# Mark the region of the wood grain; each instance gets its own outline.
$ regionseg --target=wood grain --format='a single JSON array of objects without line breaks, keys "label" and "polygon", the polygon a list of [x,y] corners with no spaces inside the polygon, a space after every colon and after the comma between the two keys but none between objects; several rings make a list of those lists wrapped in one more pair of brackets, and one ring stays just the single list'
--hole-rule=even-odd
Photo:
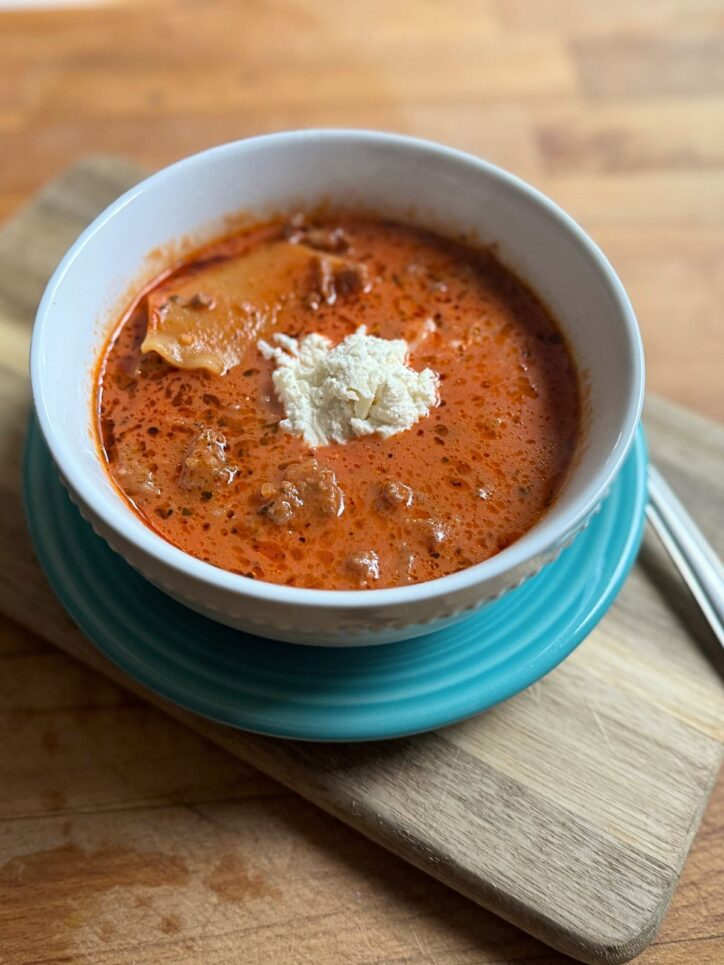
[{"label": "wood grain", "polygon": [[724,249],[724,29],[720,0],[409,0],[341,5],[335,0],[271,0],[241,4],[228,0],[158,0],[146,4],[128,1],[76,9],[1,13],[0,115],[3,161],[0,171],[0,217],[11,213],[57,171],[85,152],[124,154],[155,167],[215,143],[271,130],[322,125],[384,128],[429,137],[478,153],[528,179],[566,206],[602,244],[622,273],[643,327],[650,389],[719,419],[724,419],[724,381],[717,377],[713,357],[721,348],[722,253]]},{"label": "wood grain", "polygon": [[[326,0],[236,4],[231,0],[156,0],[77,10],[0,14],[0,143],[0,220],[15,212],[57,170],[89,151],[125,154],[154,167],[214,143],[267,130],[316,125],[370,126],[428,136],[483,155],[527,178],[567,206],[600,243],[624,279],[644,330],[649,388],[722,420],[724,416],[722,353],[724,126],[719,54],[724,33],[720,0],[453,0],[374,1],[356,9]],[[64,886],[63,853],[38,859],[35,869],[57,869],[35,916],[27,913],[39,895],[37,877],[14,895],[0,924],[0,962],[56,961],[443,962],[561,962],[562,958],[287,794],[253,790],[259,777],[145,705],[134,701],[17,626],[0,624],[2,702],[6,739],[0,743],[0,830],[14,855],[75,844],[87,855],[148,842],[148,854],[195,854],[190,884],[143,886],[129,874],[115,889],[107,870],[134,867],[126,856],[90,858],[93,874],[106,873],[107,890],[92,894],[79,882],[77,855],[66,856],[73,887]],[[714,965],[724,959],[724,781],[719,782],[663,928],[641,959],[649,965]],[[47,271],[78,228],[59,217],[34,236],[32,271],[7,239],[0,260],[10,257],[0,290],[0,344],[6,367],[25,373],[27,324]],[[262,868],[279,895],[224,903],[201,883],[231,851],[255,874]],[[698,626],[673,574],[650,553],[651,574],[681,626]],[[2,500],[0,522],[3,545],[24,546],[18,502]],[[2,594],[9,597],[35,569],[21,551],[0,577]],[[680,715],[678,681],[647,654],[659,695]],[[178,835],[164,819],[168,809],[204,802],[204,817]],[[1,454],[15,472],[23,427],[14,425],[0,439]],[[14,404],[26,388],[0,369],[0,395]],[[232,848],[210,828],[233,822],[237,837]],[[72,635],[66,620],[53,608],[46,612],[57,633]],[[722,527],[698,497],[711,533]],[[672,462],[666,468],[680,485],[686,481]],[[677,460],[689,452],[684,428]],[[656,623],[660,644],[668,627]]]},{"label": "wood grain", "polygon": [[[190,716],[131,683],[84,640],[67,619],[39,573],[22,522],[19,498],[21,440],[27,411],[27,384],[23,361],[30,317],[48,270],[93,212],[138,177],[138,168],[104,157],[77,164],[0,233],[0,332],[5,376],[0,384],[0,553],[5,552],[0,611],[248,761],[435,877],[583,962],[623,961],[640,951],[653,936],[674,887],[722,757],[724,696],[718,677],[691,635],[702,632],[696,612],[655,541],[647,541],[640,563],[605,622],[561,668],[518,697],[478,718],[430,735],[383,744],[325,746],[272,740],[233,731]],[[56,770],[52,779],[44,777],[39,803],[59,818],[79,810],[96,816],[88,825],[23,823],[22,803],[6,817],[5,878],[0,878],[10,898],[4,913],[11,934],[26,951],[49,918],[43,909],[60,905],[61,922],[71,921],[74,901],[87,900],[94,929],[104,921],[105,939],[97,941],[86,930],[52,924],[53,934],[61,933],[64,955],[129,962],[141,949],[163,961],[180,953],[190,935],[204,961],[225,961],[224,930],[242,927],[237,915],[218,916],[222,935],[206,932],[192,915],[183,929],[185,938],[141,939],[122,945],[130,909],[114,910],[104,895],[119,888],[127,899],[152,890],[168,899],[156,926],[167,936],[182,932],[178,908],[188,903],[238,905],[274,920],[278,903],[287,904],[287,887],[281,886],[278,869],[270,877],[246,865],[238,846],[216,853],[216,864],[201,863],[195,818],[189,819],[186,796],[178,795],[179,812],[164,813],[164,849],[159,844],[154,815],[144,819],[146,831],[137,838],[123,832],[124,816],[131,806],[102,768],[77,775],[82,753],[76,759],[74,782]],[[659,402],[651,403],[648,420],[655,454],[712,533],[724,507],[724,429]],[[57,702],[80,722],[88,699],[105,710],[116,692],[96,683],[89,691],[76,668],[58,688],[53,667],[64,664],[61,655],[15,652],[4,654],[11,667],[0,703],[12,713],[19,688],[32,694],[34,715]],[[162,737],[152,750],[158,794],[177,781],[179,761]],[[214,786],[224,775],[206,772],[199,786],[194,757],[181,756],[192,800],[203,795],[207,782]],[[66,720],[40,737],[51,754],[66,729],[82,750],[89,738]],[[450,955],[464,961],[496,961],[478,947],[463,952],[456,928]],[[268,926],[255,924],[252,961],[265,960]],[[335,961],[335,950],[327,933],[320,960]],[[39,739],[31,716],[20,743]],[[386,952],[371,959],[392,961],[409,953]],[[23,916],[20,909],[29,901],[38,909]],[[90,881],[83,874],[88,862],[96,870]],[[250,773],[252,789],[265,779]]]}]

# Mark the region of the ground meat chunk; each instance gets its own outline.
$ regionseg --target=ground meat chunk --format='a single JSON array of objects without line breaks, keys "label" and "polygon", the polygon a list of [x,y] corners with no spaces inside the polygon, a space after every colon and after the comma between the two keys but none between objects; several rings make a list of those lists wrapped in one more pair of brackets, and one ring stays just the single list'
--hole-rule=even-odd
[{"label": "ground meat chunk", "polygon": [[341,227],[317,226],[306,222],[303,215],[295,215],[284,228],[284,233],[286,240],[293,244],[303,244],[316,250],[334,253],[342,253],[349,250],[350,243],[349,239]]},{"label": "ground meat chunk", "polygon": [[265,501],[259,511],[276,525],[284,525],[289,523],[293,518],[298,508],[304,505],[299,492],[292,482],[285,480],[277,487],[270,484],[263,484],[260,490],[261,496]]},{"label": "ground meat chunk", "polygon": [[346,559],[345,564],[346,569],[355,576],[361,586],[367,586],[379,579],[380,573],[380,567],[378,554],[373,550],[367,550],[358,552],[352,554]]},{"label": "ground meat chunk", "polygon": [[156,480],[155,472],[158,468],[154,460],[154,453],[147,451],[146,442],[123,438],[123,432],[117,437],[113,420],[106,420],[103,430],[104,447],[113,467],[113,474],[124,492],[133,500],[139,500],[160,495],[161,490]]},{"label": "ground meat chunk", "polygon": [[343,297],[359,293],[368,289],[368,278],[365,266],[361,264],[351,262],[337,268],[334,273],[334,283],[337,294]]},{"label": "ground meat chunk", "polygon": [[286,473],[287,478],[295,485],[300,494],[304,504],[316,513],[323,516],[340,516],[344,510],[344,496],[343,492],[337,483],[335,473],[330,469],[321,465],[315,457],[301,463],[290,466]]},{"label": "ground meat chunk", "polygon": [[213,297],[201,292],[197,292],[187,301],[187,306],[196,310],[213,310],[216,306],[216,301]]},{"label": "ground meat chunk", "polygon": [[418,519],[411,521],[411,530],[415,541],[421,544],[433,555],[439,551],[441,546],[450,534],[450,529],[445,523],[438,519],[432,518],[427,519]]},{"label": "ground meat chunk", "polygon": [[396,480],[390,480],[378,486],[379,488],[375,503],[378,510],[386,513],[404,507],[408,507],[412,505],[413,499],[413,490],[408,486]]},{"label": "ground meat chunk", "polygon": [[114,466],[114,474],[123,491],[132,498],[151,495],[156,496],[160,495],[160,489],[156,483],[153,471],[138,457],[126,453],[120,455]]},{"label": "ground meat chunk", "polygon": [[333,305],[339,297],[346,297],[363,292],[369,291],[370,287],[365,265],[349,262],[342,262],[338,259],[320,257],[313,260],[310,273],[310,289],[306,297],[307,306],[315,310],[323,304]]},{"label": "ground meat chunk", "polygon": [[330,469],[322,466],[313,458],[300,463],[295,463],[285,468],[281,482],[277,485],[265,482],[260,489],[260,495],[263,501],[259,512],[278,525],[286,525],[298,516],[311,517],[338,517],[344,512],[344,495],[337,483],[335,473]]},{"label": "ground meat chunk", "polygon": [[316,258],[312,261],[310,276],[310,290],[307,297],[307,306],[316,309],[323,303],[332,304],[336,301],[336,291],[332,266],[329,260],[325,258]]},{"label": "ground meat chunk", "polygon": [[233,480],[237,471],[236,467],[229,465],[226,452],[226,439],[222,432],[206,428],[197,433],[190,443],[182,461],[179,483],[182,489],[191,490],[213,491],[228,486]]}]

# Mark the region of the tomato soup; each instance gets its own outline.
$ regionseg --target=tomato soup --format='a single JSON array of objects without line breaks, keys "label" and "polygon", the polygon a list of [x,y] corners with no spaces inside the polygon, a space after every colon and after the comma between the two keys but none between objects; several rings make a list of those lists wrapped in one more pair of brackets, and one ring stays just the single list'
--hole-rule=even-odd
[{"label": "tomato soup", "polygon": [[[367,217],[299,217],[286,222],[265,223],[210,244],[140,293],[118,324],[102,355],[97,374],[96,406],[99,441],[111,478],[145,525],[188,554],[245,577],[300,587],[359,590],[405,585],[451,574],[495,555],[532,528],[554,502],[571,465],[580,432],[578,377],[566,341],[542,301],[488,249],[478,250],[415,227]],[[335,347],[361,328],[376,339],[406,340],[408,368],[434,372],[438,394],[425,413],[401,432],[372,431],[316,447],[290,429],[274,377],[276,361],[259,345],[281,335],[299,341],[315,332]]]}]

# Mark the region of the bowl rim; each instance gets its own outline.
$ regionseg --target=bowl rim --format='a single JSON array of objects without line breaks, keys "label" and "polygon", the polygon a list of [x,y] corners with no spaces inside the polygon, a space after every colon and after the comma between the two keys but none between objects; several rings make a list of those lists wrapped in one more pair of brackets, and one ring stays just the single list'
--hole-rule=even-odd
[{"label": "bowl rim", "polygon": [[[575,533],[597,506],[619,470],[633,442],[642,411],[644,391],[644,362],[642,341],[635,314],[621,282],[600,248],[562,208],[533,186],[496,165],[468,153],[427,140],[393,133],[343,128],[317,128],[272,133],[229,142],[202,151],[168,165],[132,187],[102,211],[71,245],[49,280],[37,310],[30,350],[30,372],[34,406],[43,434],[55,462],[70,489],[115,536],[179,574],[224,591],[270,603],[360,611],[432,600],[488,582],[552,550],[564,534]],[[561,224],[597,267],[609,290],[614,305],[624,325],[633,364],[633,377],[629,386],[625,416],[614,447],[592,479],[572,502],[561,525],[547,527],[545,515],[534,527],[500,553],[453,574],[405,586],[363,590],[333,590],[293,587],[244,577],[198,559],[171,544],[136,517],[137,526],[129,527],[126,513],[121,514],[122,497],[118,494],[119,514],[109,514],[107,504],[86,477],[72,451],[55,435],[42,376],[44,334],[52,318],[56,293],[74,260],[121,210],[157,186],[172,173],[200,171],[209,160],[260,147],[283,149],[287,144],[304,141],[314,144],[337,141],[399,148],[472,168],[509,190],[521,194]]]}]

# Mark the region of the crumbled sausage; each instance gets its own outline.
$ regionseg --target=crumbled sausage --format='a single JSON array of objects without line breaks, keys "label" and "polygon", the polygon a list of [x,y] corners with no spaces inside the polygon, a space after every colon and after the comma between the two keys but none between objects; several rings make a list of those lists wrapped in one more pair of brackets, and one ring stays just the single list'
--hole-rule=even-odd
[{"label": "crumbled sausage", "polygon": [[279,487],[266,483],[261,486],[260,491],[262,498],[266,500],[259,511],[277,525],[284,525],[290,522],[294,516],[297,509],[303,505],[303,501],[295,485],[288,480],[284,480]]},{"label": "crumbled sausage", "polygon": [[313,260],[310,272],[310,289],[306,298],[307,307],[317,310],[323,303],[330,305],[335,303],[338,297],[345,297],[369,291],[370,287],[366,266],[362,264],[347,262],[340,263],[338,259],[320,257]]},{"label": "crumbled sausage", "polygon": [[399,508],[412,506],[413,498],[413,490],[408,486],[398,481],[390,480],[380,485],[375,503],[377,509],[383,512],[393,511]]},{"label": "crumbled sausage", "polygon": [[427,519],[419,519],[412,521],[411,526],[413,532],[417,538],[431,554],[439,551],[440,547],[449,536],[449,527],[439,519],[431,518]]},{"label": "crumbled sausage", "polygon": [[237,471],[236,467],[228,465],[225,436],[220,432],[206,427],[194,437],[189,445],[182,462],[179,483],[182,488],[188,490],[197,489],[209,492],[229,485],[233,480]]},{"label": "crumbled sausage", "polygon": [[356,294],[367,289],[368,285],[368,280],[366,270],[364,265],[357,263],[349,263],[336,269],[334,273],[334,285],[338,296],[345,297]]},{"label": "crumbled sausage", "polygon": [[192,309],[201,310],[199,309],[212,310],[216,307],[216,301],[213,297],[200,292],[190,297],[186,305]]},{"label": "crumbled sausage", "polygon": [[260,511],[263,515],[267,516],[272,522],[279,526],[284,525],[290,522],[294,516],[294,504],[287,500],[279,498],[270,501],[263,506]]},{"label": "crumbled sausage", "polygon": [[126,455],[119,458],[114,468],[115,475],[124,492],[128,494],[131,498],[150,495],[159,496],[161,491],[155,480],[154,473],[136,457]]},{"label": "crumbled sausage", "polygon": [[310,274],[310,290],[306,299],[307,306],[316,310],[323,303],[331,305],[336,301],[336,290],[334,280],[334,273],[330,261],[325,258],[315,258],[312,262]]},{"label": "crumbled sausage", "polygon": [[323,228],[309,228],[306,232],[303,240],[305,244],[314,249],[336,253],[340,253],[349,250],[350,244],[349,240],[343,229],[338,227],[332,228]]},{"label": "crumbled sausage", "polygon": [[284,228],[284,233],[286,240],[293,244],[303,244],[313,249],[333,253],[342,253],[349,250],[350,242],[348,237],[342,228],[310,225],[305,222],[303,215],[295,215]]},{"label": "crumbled sausage", "polygon": [[267,482],[260,487],[260,495],[263,501],[259,512],[278,525],[287,524],[304,509],[310,514],[325,517],[338,517],[344,512],[344,495],[337,483],[335,474],[331,469],[321,466],[317,460],[313,458],[304,462],[292,464],[284,470],[284,477],[278,486]]},{"label": "crumbled sausage", "polygon": [[361,586],[366,586],[380,578],[380,567],[378,554],[373,550],[367,550],[354,553],[347,557],[345,564],[347,570],[356,577]]},{"label": "crumbled sausage", "polygon": [[337,482],[335,474],[331,469],[320,465],[317,459],[313,458],[302,463],[291,466],[287,471],[286,476],[297,488],[305,504],[311,507],[317,513],[324,516],[340,516],[344,510],[344,494]]}]

